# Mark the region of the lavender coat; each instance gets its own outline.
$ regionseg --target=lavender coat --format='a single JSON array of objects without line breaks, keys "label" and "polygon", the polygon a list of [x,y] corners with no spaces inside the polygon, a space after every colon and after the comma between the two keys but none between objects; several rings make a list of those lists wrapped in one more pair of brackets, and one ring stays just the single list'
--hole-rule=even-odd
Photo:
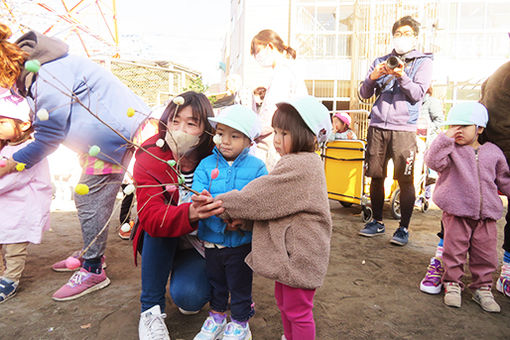
[{"label": "lavender coat", "polygon": [[471,146],[463,146],[455,144],[454,139],[447,137],[444,133],[440,133],[432,143],[429,149],[425,154],[426,165],[440,174],[433,195],[433,200],[443,211],[456,216],[479,220],[488,219],[497,220],[502,217],[503,205],[498,193],[498,189],[505,195],[510,195],[510,172],[504,154],[495,144],[487,142],[479,146],[477,154]]},{"label": "lavender coat", "polygon": [[[2,218],[2,223],[0,223],[0,244],[7,244],[25,242],[29,242],[37,244],[41,242],[42,234],[43,231],[49,229],[50,207],[52,195],[52,190],[50,182],[49,166],[47,160],[45,159],[35,164],[35,165],[20,172],[14,172],[6,175],[0,178],[0,215]],[[14,152],[27,146],[31,141],[28,141],[15,146],[7,145],[0,151],[0,156],[10,158]]]}]

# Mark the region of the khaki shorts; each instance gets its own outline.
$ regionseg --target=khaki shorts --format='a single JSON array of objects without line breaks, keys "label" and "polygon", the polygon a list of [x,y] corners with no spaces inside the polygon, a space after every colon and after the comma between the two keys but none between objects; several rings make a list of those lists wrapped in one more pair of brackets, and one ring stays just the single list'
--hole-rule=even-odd
[{"label": "khaki shorts", "polygon": [[373,127],[369,127],[367,135],[367,158],[366,156],[367,171],[366,175],[373,178],[386,178],[388,160],[392,158],[394,165],[394,173],[393,178],[400,181],[404,180],[413,181],[413,171],[415,158],[417,149],[415,132],[386,130]]}]

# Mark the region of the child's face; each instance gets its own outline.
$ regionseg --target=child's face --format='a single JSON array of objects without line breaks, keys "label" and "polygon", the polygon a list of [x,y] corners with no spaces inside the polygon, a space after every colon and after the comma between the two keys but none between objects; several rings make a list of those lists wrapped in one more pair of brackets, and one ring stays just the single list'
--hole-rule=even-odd
[{"label": "child's face", "polygon": [[346,130],[346,124],[338,118],[337,117],[333,117],[333,122],[332,120],[333,126],[333,128],[336,130],[334,131],[342,132]]},{"label": "child's face", "polygon": [[454,131],[453,138],[455,139],[455,143],[459,145],[474,145],[477,141],[477,137],[483,130],[482,126],[477,129],[475,125],[453,125],[448,128]]},{"label": "child's face", "polygon": [[218,147],[219,151],[224,157],[228,161],[234,161],[237,157],[243,150],[251,145],[251,142],[249,138],[239,131],[229,126],[219,123],[218,122],[216,129],[216,134],[221,136],[221,143]]},{"label": "child's face", "polygon": [[13,141],[17,138],[18,134],[18,132],[16,128],[16,125],[13,119],[4,117],[0,117],[0,140],[4,140]]},{"label": "child's face", "polygon": [[281,156],[291,153],[292,142],[292,138],[290,132],[287,130],[280,129],[275,127],[274,130],[274,136],[273,143],[276,150],[280,155]]}]

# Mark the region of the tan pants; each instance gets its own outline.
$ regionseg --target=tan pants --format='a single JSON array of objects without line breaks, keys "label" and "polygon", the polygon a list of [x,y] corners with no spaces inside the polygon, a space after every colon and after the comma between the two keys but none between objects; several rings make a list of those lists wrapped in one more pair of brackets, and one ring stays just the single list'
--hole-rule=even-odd
[{"label": "tan pants", "polygon": [[25,266],[27,254],[28,254],[27,247],[30,242],[22,242],[24,243],[6,244],[0,245],[0,251],[3,246],[4,252],[5,270],[2,276],[12,280],[18,282],[21,276]]}]

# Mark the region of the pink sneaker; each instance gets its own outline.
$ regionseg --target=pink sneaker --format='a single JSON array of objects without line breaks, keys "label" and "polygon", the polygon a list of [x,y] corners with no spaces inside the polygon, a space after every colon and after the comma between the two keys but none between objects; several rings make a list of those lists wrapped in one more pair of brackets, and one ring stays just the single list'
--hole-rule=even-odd
[{"label": "pink sneaker", "polygon": [[504,296],[510,297],[510,264],[508,264],[504,263],[501,269],[501,273],[500,276],[497,281],[496,284],[497,291],[501,292]]},{"label": "pink sneaker", "polygon": [[[80,258],[79,255],[81,251],[76,251],[71,254],[71,256],[79,259],[80,261],[80,267],[79,267],[75,269],[71,269],[67,268],[66,263],[66,259],[59,261],[55,263],[51,266],[51,269],[57,272],[66,272],[75,271],[79,269],[83,264],[84,260],[81,256]],[[107,266],[105,262],[105,258],[103,255],[101,259],[102,265],[102,267],[104,270]]]},{"label": "pink sneaker", "polygon": [[107,287],[110,283],[110,279],[106,276],[105,269],[99,274],[90,273],[82,267],[79,271],[75,272],[68,282],[53,294],[52,298],[57,301],[66,301],[75,299],[92,292]]}]

